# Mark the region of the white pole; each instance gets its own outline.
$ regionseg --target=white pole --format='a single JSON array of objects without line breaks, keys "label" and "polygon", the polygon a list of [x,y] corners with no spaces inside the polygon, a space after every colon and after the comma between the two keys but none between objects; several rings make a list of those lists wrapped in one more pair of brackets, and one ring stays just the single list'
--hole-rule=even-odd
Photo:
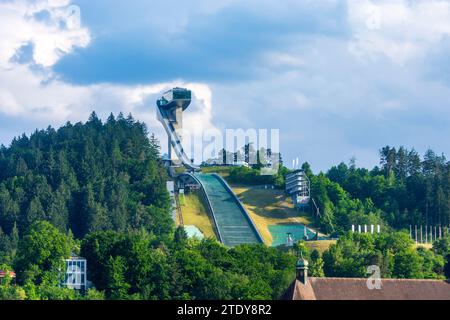
[{"label": "white pole", "polygon": [[368,230],[367,225],[364,225],[364,233],[367,233]]},{"label": "white pole", "polygon": [[374,225],[371,225],[371,234],[374,234]]},{"label": "white pole", "polygon": [[361,225],[358,225],[358,233],[361,233]]},{"label": "white pole", "polygon": [[430,243],[433,243],[433,228],[434,227],[430,226]]},{"label": "white pole", "polygon": [[355,231],[355,225],[352,225],[352,233],[356,232]]},{"label": "white pole", "polygon": [[379,225],[377,225],[377,233],[380,234],[381,232],[381,226]]},{"label": "white pole", "polygon": [[434,227],[430,226],[430,243],[433,243],[433,228]]},{"label": "white pole", "polygon": [[423,243],[423,227],[421,224],[420,229],[420,243]]},{"label": "white pole", "polygon": [[415,225],[415,237],[416,245],[418,242],[418,234],[417,225]]}]

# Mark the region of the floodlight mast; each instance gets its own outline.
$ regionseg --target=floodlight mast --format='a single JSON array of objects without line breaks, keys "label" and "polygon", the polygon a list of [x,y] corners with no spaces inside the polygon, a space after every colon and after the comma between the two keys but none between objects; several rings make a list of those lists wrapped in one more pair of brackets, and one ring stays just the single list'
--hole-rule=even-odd
[{"label": "floodlight mast", "polygon": [[[174,88],[164,93],[162,97],[157,100],[158,119],[162,124],[168,136],[168,152],[170,164],[178,165],[182,164],[189,170],[195,172],[200,170],[200,167],[194,165],[192,160],[187,156],[182,145],[182,137],[180,133],[183,127],[182,114],[190,105],[192,95],[191,91],[183,88]],[[178,158],[177,160],[174,156],[174,152]]]}]

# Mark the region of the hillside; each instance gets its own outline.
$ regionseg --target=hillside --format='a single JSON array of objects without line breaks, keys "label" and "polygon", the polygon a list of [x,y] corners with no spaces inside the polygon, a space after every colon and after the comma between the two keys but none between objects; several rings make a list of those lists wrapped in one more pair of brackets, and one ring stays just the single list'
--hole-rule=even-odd
[{"label": "hillside", "polygon": [[[292,248],[281,246],[274,248],[262,245],[244,245],[229,249],[213,239],[201,241],[188,239],[184,228],[175,228],[170,214],[165,170],[160,160],[158,142],[153,137],[149,139],[145,125],[129,118],[111,116],[104,124],[93,114],[86,123],[68,124],[56,130],[51,128],[15,139],[9,147],[2,146],[0,152],[0,271],[13,270],[17,276],[13,286],[8,280],[0,285],[0,299],[60,300],[79,299],[95,300],[100,299],[184,300],[199,299],[240,300],[277,299],[294,279],[296,258],[300,255],[310,261],[310,275],[316,277],[365,277],[367,265],[375,264],[381,267],[384,277],[397,278],[442,279],[450,275],[450,236],[445,237],[434,243],[433,247],[418,248],[406,232],[394,232],[386,227],[380,235],[342,233],[349,221],[360,219],[387,219],[381,209],[376,209],[380,200],[390,195],[393,189],[388,189],[372,202],[358,194],[358,190],[349,188],[358,175],[367,182],[373,180],[383,181],[393,188],[397,188],[402,180],[390,175],[386,181],[381,170],[371,172],[368,177],[363,169],[339,167],[328,172],[315,175],[304,165],[312,184],[312,193],[321,207],[323,228],[330,227],[341,234],[338,241],[297,241]],[[267,245],[275,241],[269,238],[275,233],[282,242],[287,227],[297,228],[317,222],[296,211],[281,189],[265,189],[255,184],[233,186],[263,235]],[[61,286],[61,269],[72,252],[87,259],[88,278],[96,286],[84,295]],[[213,234],[213,229],[200,200],[191,194],[184,199],[184,223],[198,226],[207,237]],[[253,181],[258,169],[221,169],[222,174],[235,181],[241,179]],[[282,184],[284,175],[280,174],[270,182]]]},{"label": "hillside", "polygon": [[239,187],[234,187],[233,190],[240,199],[253,220],[267,245],[272,245],[273,238],[269,230],[269,226],[276,225],[308,225],[311,223],[311,219],[309,215],[299,213],[294,207],[292,203],[282,190],[270,190],[257,187],[241,186]]},{"label": "hillside", "polygon": [[193,192],[185,195],[183,203],[181,205],[181,214],[182,212],[184,226],[196,226],[203,234],[207,238],[217,239],[214,229],[214,223],[211,217],[208,215],[207,210],[202,202],[200,197],[197,193]]},{"label": "hillside", "polygon": [[[0,271],[14,271],[17,279],[0,281],[0,299],[37,300],[91,300],[106,299],[119,300],[216,299],[235,300],[277,299],[294,277],[295,256],[264,246],[244,246],[237,248],[226,248],[214,239],[202,241],[189,240],[183,228],[175,228],[170,214],[169,195],[166,189],[166,169],[162,166],[157,139],[149,138],[145,125],[136,121],[132,117],[112,116],[103,124],[94,113],[86,123],[68,124],[56,130],[52,128],[14,139],[9,147],[0,148]],[[87,279],[95,285],[86,292],[78,292],[61,285],[65,263],[72,253],[87,259]],[[196,196],[187,196],[184,202],[189,210],[185,213],[185,222],[199,224],[206,237],[214,236],[212,225]]]},{"label": "hillside", "polygon": [[414,149],[408,151],[405,147],[394,148],[387,146],[380,150],[380,167],[376,167],[371,170],[357,167],[354,162],[349,165],[343,163],[333,167],[325,173],[314,174],[309,164],[305,163],[302,167],[307,173],[311,181],[311,193],[318,205],[322,216],[320,223],[322,231],[338,235],[347,232],[353,224],[380,224],[385,228],[392,228],[396,230],[409,230],[409,225],[448,226],[450,222],[450,208],[448,199],[450,198],[450,164],[444,155],[437,155],[434,151],[428,150],[422,158]]},{"label": "hillside", "polygon": [[32,222],[43,220],[49,221],[63,232],[71,230],[77,238],[81,238],[91,231],[112,230],[120,231],[143,228],[157,234],[168,234],[173,226],[168,213],[169,202],[165,184],[166,179],[165,172],[159,159],[159,152],[156,140],[148,139],[145,125],[134,120],[131,116],[125,118],[120,114],[116,119],[112,116],[103,124],[94,113],[86,123],[68,124],[56,130],[50,127],[46,130],[37,131],[29,137],[25,135],[13,140],[9,147],[2,146],[0,150],[0,226],[5,233],[10,234],[16,224],[20,233],[24,232]]}]

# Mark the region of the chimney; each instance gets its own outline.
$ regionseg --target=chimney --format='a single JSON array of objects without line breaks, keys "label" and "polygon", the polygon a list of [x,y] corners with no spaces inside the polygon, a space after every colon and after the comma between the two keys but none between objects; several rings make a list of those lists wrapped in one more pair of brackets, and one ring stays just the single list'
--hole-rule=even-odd
[{"label": "chimney", "polygon": [[297,274],[297,280],[301,282],[302,284],[306,285],[308,281],[308,265],[309,265],[308,261],[303,258],[303,255],[301,255],[301,257],[297,262],[296,268]]}]

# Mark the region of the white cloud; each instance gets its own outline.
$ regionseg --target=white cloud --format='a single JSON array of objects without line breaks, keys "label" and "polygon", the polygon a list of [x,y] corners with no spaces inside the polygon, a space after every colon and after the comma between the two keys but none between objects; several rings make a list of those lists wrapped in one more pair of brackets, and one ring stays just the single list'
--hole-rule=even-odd
[{"label": "white cloud", "polygon": [[[89,31],[85,28],[78,27],[77,19],[76,15],[70,15],[75,7],[70,5],[70,1],[63,0],[35,1],[29,1],[19,0],[17,1],[0,3],[0,67],[6,68],[11,67],[10,59],[17,51],[21,46],[32,43],[34,46],[33,58],[35,63],[46,67],[50,67],[56,63],[62,56],[73,51],[74,47],[86,47],[90,41],[90,36]],[[45,21],[40,21],[35,15],[43,12],[47,13],[48,17]]]},{"label": "white cloud", "polygon": [[[29,119],[31,123],[58,126],[68,121],[76,122],[86,120],[90,112],[95,111],[104,118],[111,112],[131,113],[139,120],[146,122],[152,131],[156,131],[164,148],[167,144],[161,125],[156,120],[155,104],[158,94],[175,86],[186,86],[192,89],[195,97],[192,108],[186,114],[186,128],[198,136],[200,128],[208,129],[213,128],[212,121],[212,93],[208,86],[204,84],[177,81],[145,86],[127,86],[100,84],[85,86],[68,84],[60,80],[52,74],[51,68],[61,57],[71,52],[77,47],[86,47],[90,40],[89,30],[83,27],[69,28],[60,22],[67,18],[67,10],[73,10],[68,0],[28,1],[19,0],[0,4],[0,116],[23,121]],[[34,49],[32,60],[24,65],[12,60],[22,46],[29,43],[33,43]],[[43,20],[35,19],[33,15],[44,10],[48,12],[47,19]],[[31,132],[36,128],[20,128],[21,132],[16,132],[12,135],[20,135],[22,131]],[[39,72],[32,70],[37,65],[41,67]],[[76,21],[71,21],[71,25],[76,27]]]},{"label": "white cloud", "polygon": [[277,68],[300,68],[305,67],[305,61],[301,57],[291,54],[284,52],[269,52],[264,55],[264,59],[266,63],[266,67],[268,66],[272,68],[274,67]]},{"label": "white cloud", "polygon": [[364,59],[374,59],[381,54],[398,64],[402,65],[412,59],[422,57],[445,36],[450,35],[450,2],[446,0],[420,0],[416,1],[398,0],[382,0],[378,1],[362,0],[348,0],[348,21],[353,33],[353,38],[349,45],[349,50],[355,55]]},{"label": "white cloud", "polygon": [[[178,81],[139,86],[106,84],[76,85],[66,83],[52,74],[51,67],[65,55],[90,44],[90,31],[86,28],[67,28],[59,23],[66,17],[70,1],[18,1],[0,3],[0,136],[3,143],[8,143],[9,137],[51,125],[58,126],[68,121],[84,121],[93,109],[104,119],[111,112],[133,113],[135,117],[149,125],[151,131],[155,131],[165,148],[167,143],[162,127],[156,120],[155,101],[161,92],[175,86],[184,86],[193,89],[194,97],[192,105],[185,115],[185,128],[199,139],[202,130],[215,129],[213,118],[223,128],[252,128],[281,129],[282,151],[286,160],[298,157],[311,162],[315,168],[324,168],[355,155],[359,164],[370,166],[377,163],[377,149],[385,144],[414,146],[421,150],[429,146],[443,152],[450,145],[441,137],[449,131],[438,120],[446,120],[449,88],[421,78],[420,62],[401,69],[402,64],[425,57],[428,51],[450,33],[450,10],[448,1],[387,1],[349,0],[347,18],[353,37],[350,47],[352,53],[371,63],[355,63],[354,56],[349,54],[346,37],[341,35],[320,34],[318,30],[292,35],[279,34],[286,39],[277,46],[261,47],[251,63],[250,71],[258,75],[251,79],[236,79],[209,84]],[[239,5],[268,20],[268,26],[277,19],[290,19],[297,14],[299,21],[315,10],[305,12],[302,8],[309,5],[333,9],[337,1],[293,0],[274,5],[273,2],[253,0]],[[152,22],[161,28],[160,36],[172,42],[166,33],[182,33],[192,18],[192,13],[179,10],[169,24],[164,15],[156,15]],[[207,15],[238,4],[235,0],[213,2],[202,0],[199,6],[191,5],[195,14]],[[25,45],[30,43],[34,45],[31,64],[21,64],[10,59]],[[156,12],[164,12],[174,7],[174,2],[152,2],[150,8]],[[50,14],[44,19],[35,19],[36,14],[44,10]],[[326,17],[334,21],[341,18],[331,10]],[[236,65],[246,62],[239,57],[234,57]],[[396,63],[386,63],[384,56]],[[16,121],[24,124],[18,130]],[[4,134],[13,127],[14,132]],[[1,128],[6,123],[10,129]]]}]

